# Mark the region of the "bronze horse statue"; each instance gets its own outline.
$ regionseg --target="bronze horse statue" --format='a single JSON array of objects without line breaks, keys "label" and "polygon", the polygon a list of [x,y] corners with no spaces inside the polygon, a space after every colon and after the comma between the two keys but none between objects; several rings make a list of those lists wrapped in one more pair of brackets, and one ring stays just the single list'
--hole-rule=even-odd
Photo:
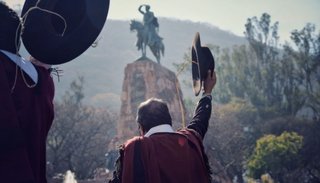
[{"label": "bronze horse statue", "polygon": [[131,20],[130,26],[130,30],[132,31],[136,31],[137,33],[137,40],[136,45],[139,51],[140,49],[142,53],[142,57],[146,57],[146,49],[148,45],[150,49],[153,54],[156,58],[158,63],[160,64],[161,53],[163,57],[164,54],[164,45],[162,41],[163,37],[162,39],[158,34],[154,33],[152,37],[153,39],[153,41],[149,40],[146,30],[144,26],[141,22],[135,20]]}]

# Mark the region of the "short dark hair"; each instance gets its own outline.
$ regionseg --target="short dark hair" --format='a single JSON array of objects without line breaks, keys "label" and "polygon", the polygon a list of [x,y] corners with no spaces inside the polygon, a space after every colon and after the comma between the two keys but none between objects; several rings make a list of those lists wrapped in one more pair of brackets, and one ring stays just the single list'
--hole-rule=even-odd
[{"label": "short dark hair", "polygon": [[144,132],[148,132],[151,128],[159,125],[166,124],[172,125],[172,120],[168,107],[166,103],[160,99],[155,98],[151,98],[141,103],[138,108],[137,117],[137,121],[143,128]]},{"label": "short dark hair", "polygon": [[19,27],[20,23],[20,19],[17,13],[6,5],[3,1],[0,1],[0,49],[15,53],[17,52],[19,48],[20,38],[19,40],[21,30]]}]

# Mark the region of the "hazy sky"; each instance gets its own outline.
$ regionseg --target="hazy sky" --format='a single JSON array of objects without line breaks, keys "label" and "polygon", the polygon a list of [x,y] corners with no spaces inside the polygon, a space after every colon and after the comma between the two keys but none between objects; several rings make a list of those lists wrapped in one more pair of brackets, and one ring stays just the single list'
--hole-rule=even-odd
[{"label": "hazy sky", "polygon": [[[270,13],[272,23],[276,21],[280,22],[279,30],[280,40],[289,40],[290,32],[295,29],[302,29],[308,22],[315,23],[318,31],[320,28],[320,0],[111,0],[108,19],[142,19],[142,15],[137,10],[140,4],[149,4],[155,15],[159,17],[171,17],[184,20],[189,20],[197,22],[206,22],[225,30],[232,32],[237,35],[243,36],[244,28],[247,18],[255,16],[259,17],[265,12]],[[22,4],[25,0],[3,0],[13,7],[18,3]]]}]

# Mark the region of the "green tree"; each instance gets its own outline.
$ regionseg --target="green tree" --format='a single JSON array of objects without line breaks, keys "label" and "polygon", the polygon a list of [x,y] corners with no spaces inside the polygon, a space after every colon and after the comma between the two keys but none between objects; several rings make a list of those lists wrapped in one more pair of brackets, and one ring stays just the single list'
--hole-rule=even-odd
[{"label": "green tree", "polygon": [[262,65],[267,65],[271,62],[275,60],[278,54],[278,40],[279,42],[278,30],[279,22],[275,22],[272,26],[271,23],[271,16],[267,13],[263,13],[259,20],[257,17],[248,18],[246,23],[245,26],[246,29],[244,33],[247,39],[252,47],[255,51],[259,60],[260,61]]},{"label": "green tree", "polygon": [[306,182],[311,183],[320,182],[320,132],[319,134],[320,126],[320,121],[313,120],[288,116],[290,117],[281,117],[270,120],[264,122],[264,124],[260,126],[261,131],[260,134],[269,134],[280,135],[284,131],[292,131],[296,132],[303,137],[303,145],[299,153],[300,155],[299,164],[296,170],[286,177],[290,177],[292,181],[288,182]]},{"label": "green tree", "polygon": [[207,150],[208,156],[213,159],[217,159],[223,168],[221,169],[213,162],[214,166],[214,173],[219,174],[217,173],[225,171],[230,178],[236,177],[238,183],[244,183],[243,176],[245,169],[245,162],[250,153],[252,149],[252,145],[255,141],[255,137],[253,137],[252,131],[251,124],[257,122],[257,113],[255,108],[250,104],[246,101],[238,98],[233,98],[228,104],[220,105],[213,108],[214,112],[211,119],[210,123],[210,127],[208,131],[205,139],[204,144]]},{"label": "green tree", "polygon": [[[264,129],[268,123],[272,124],[272,128],[278,128],[280,123],[278,119],[282,118],[286,124],[276,134],[280,135],[284,130],[295,131],[302,135],[305,140],[303,147],[300,154],[301,159],[299,170],[293,175],[285,174],[292,178],[299,174],[304,177],[298,180],[302,180],[319,180],[319,164],[318,157],[315,152],[319,149],[311,144],[319,144],[319,139],[314,130],[301,134],[301,130],[288,128],[302,116],[306,117],[298,128],[303,129],[307,129],[302,125],[311,120],[316,122],[319,121],[320,107],[320,79],[319,75],[320,53],[320,34],[316,34],[314,25],[309,24],[300,31],[294,30],[291,37],[296,47],[291,47],[288,43],[282,47],[279,44],[278,28],[279,22],[271,23],[271,16],[264,12],[259,20],[257,17],[249,18],[245,26],[246,27],[245,34],[250,45],[237,45],[230,48],[223,48],[213,45],[207,45],[213,53],[216,63],[216,67],[215,71],[219,80],[214,90],[213,100],[223,109],[219,113],[229,113],[222,118],[216,119],[213,121],[214,127],[208,131],[211,140],[208,144],[208,151],[213,157],[217,157],[227,172],[230,177],[239,176],[243,170],[241,164],[246,159],[240,156],[245,155],[237,145],[241,144],[249,149],[253,149],[255,140],[259,138],[266,133],[271,133]],[[182,64],[185,68],[186,80],[190,82],[190,70],[191,66],[190,49],[184,58],[185,62]],[[236,109],[232,112],[223,111],[233,105],[241,107],[241,103],[245,103],[248,110],[244,110]],[[244,126],[250,128],[250,137],[241,130]],[[253,113],[255,117],[250,120],[244,120]],[[234,157],[237,150],[241,151],[239,157]],[[188,91],[191,87],[191,83],[189,82]],[[193,100],[188,99],[190,105]],[[216,113],[219,108],[214,108]],[[279,124],[272,122],[277,120]],[[319,129],[315,125],[313,129]]]},{"label": "green tree", "polygon": [[281,83],[281,71],[282,65],[280,56],[279,51],[279,41],[278,30],[279,22],[275,22],[274,24],[271,24],[271,17],[268,13],[263,13],[259,20],[258,17],[248,18],[247,23],[245,25],[245,35],[248,41],[251,48],[254,52],[258,60],[250,62],[255,62],[252,69],[254,69],[251,76],[255,87],[253,87],[252,93],[249,94],[250,99],[259,110],[260,113],[263,118],[268,118],[279,115],[279,113],[285,112],[282,107],[283,93],[283,87]]},{"label": "green tree", "polygon": [[299,94],[301,99],[300,103],[302,103],[303,107],[311,109],[312,113],[311,115],[315,118],[320,118],[320,79],[319,75],[320,65],[320,32],[316,34],[316,29],[314,24],[309,23],[300,30],[295,30],[291,32],[291,38],[294,43],[297,50],[287,45],[283,46],[285,47],[286,54],[290,55],[292,60],[296,67],[294,69],[295,79],[299,84],[300,89]]},{"label": "green tree", "polygon": [[298,164],[299,152],[302,146],[303,137],[294,132],[284,132],[279,136],[271,135],[267,135],[257,140],[256,146],[253,154],[248,161],[247,166],[249,172],[249,176],[255,178],[260,178],[260,176],[266,173],[270,174],[272,178],[281,183],[286,182],[285,175],[289,172],[296,168]]}]

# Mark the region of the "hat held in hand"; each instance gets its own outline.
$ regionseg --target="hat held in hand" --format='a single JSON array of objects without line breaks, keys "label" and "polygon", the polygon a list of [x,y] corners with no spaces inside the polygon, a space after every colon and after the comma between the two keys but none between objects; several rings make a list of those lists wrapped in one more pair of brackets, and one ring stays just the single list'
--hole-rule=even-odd
[{"label": "hat held in hand", "polygon": [[[38,2],[38,0],[26,0],[22,10],[22,17],[26,14],[23,33],[22,34],[22,40],[28,52],[36,59],[47,64],[53,64],[51,65],[66,63],[79,56],[93,44],[103,27],[107,17],[109,6],[109,0],[42,0]],[[36,6],[36,3],[38,8],[27,11]]]},{"label": "hat held in hand", "polygon": [[192,68],[193,89],[195,96],[198,96],[202,88],[202,82],[207,78],[207,74],[208,70],[214,71],[215,65],[214,58],[209,48],[204,46],[201,46],[200,36],[199,32],[197,32],[193,40],[192,48],[191,48]]}]

